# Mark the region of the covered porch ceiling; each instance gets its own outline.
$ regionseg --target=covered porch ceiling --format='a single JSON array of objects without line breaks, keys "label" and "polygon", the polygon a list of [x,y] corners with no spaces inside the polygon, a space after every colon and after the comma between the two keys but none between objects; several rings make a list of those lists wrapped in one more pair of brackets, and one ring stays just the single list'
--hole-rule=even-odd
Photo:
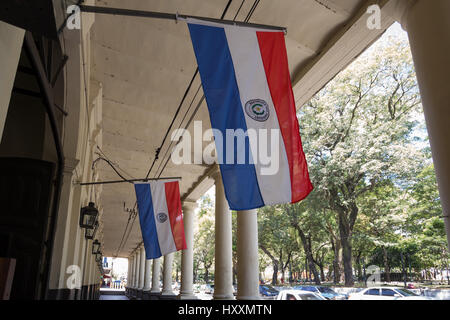
[{"label": "covered porch ceiling", "polygon": [[[145,177],[154,159],[155,151],[160,145],[196,68],[196,62],[187,26],[184,22],[113,15],[95,14],[95,22],[92,28],[90,47],[91,59],[91,78],[103,84],[103,140],[102,151],[119,169],[126,178],[140,178]],[[381,29],[369,30],[366,26],[366,7],[374,1],[358,0],[260,0],[249,22],[287,27],[286,44],[297,109],[383,33],[393,20],[383,15]],[[122,240],[129,215],[123,207],[133,208],[135,201],[134,188],[128,183],[103,185],[101,200],[103,208],[103,240],[105,256],[127,257],[142,240],[138,217],[135,222],[124,244]],[[205,164],[189,165],[173,165],[170,160],[166,164],[171,148],[170,133],[149,176],[181,176],[180,189],[182,200],[196,200],[214,184],[207,174],[211,167]],[[172,13],[220,18],[229,0],[163,0],[141,1],[97,0],[93,5],[100,6]],[[211,127],[205,101],[199,104],[203,93],[198,74],[174,123],[173,130],[185,126],[192,117],[188,130],[193,134],[193,121],[202,120],[203,131]],[[251,0],[232,0],[224,19],[243,21],[246,17],[255,1]],[[100,172],[99,180],[118,180],[118,175],[104,162],[99,162],[97,166]],[[387,1],[377,1],[383,7]],[[193,114],[198,104],[198,112]]]}]

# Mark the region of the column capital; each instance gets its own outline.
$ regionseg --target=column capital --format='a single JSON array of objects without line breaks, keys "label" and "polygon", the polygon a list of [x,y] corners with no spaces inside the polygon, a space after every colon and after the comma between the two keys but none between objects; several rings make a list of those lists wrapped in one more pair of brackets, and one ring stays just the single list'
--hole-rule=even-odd
[{"label": "column capital", "polygon": [[411,8],[416,4],[418,0],[393,0],[395,1],[390,1],[390,2],[386,7],[385,9],[388,15],[390,16],[398,22],[399,22],[404,30],[407,31],[407,20],[408,14]]},{"label": "column capital", "polygon": [[188,201],[186,200],[182,202],[182,208],[184,212],[185,208],[187,210],[195,210],[198,206],[198,205],[196,201]]},{"label": "column capital", "polygon": [[64,160],[64,170],[63,168],[64,173],[69,174],[73,174],[73,172],[77,166],[79,162],[79,159],[69,157],[65,157]]}]

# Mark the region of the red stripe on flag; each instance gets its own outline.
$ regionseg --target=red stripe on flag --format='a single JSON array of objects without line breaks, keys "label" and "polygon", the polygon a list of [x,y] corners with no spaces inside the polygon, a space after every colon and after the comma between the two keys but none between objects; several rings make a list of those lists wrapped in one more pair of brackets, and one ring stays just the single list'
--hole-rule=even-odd
[{"label": "red stripe on flag", "polygon": [[283,32],[256,32],[266,75],[273,103],[277,114],[279,125],[284,142],[289,164],[291,183],[291,202],[294,203],[304,199],[311,191],[313,187],[310,181],[305,156],[302,147],[294,99],[289,72],[284,36]]},{"label": "red stripe on flag", "polygon": [[167,205],[172,233],[174,241],[177,251],[186,249],[185,235],[184,230],[184,226],[182,216],[182,211],[180,197],[178,180],[171,182],[165,182],[165,192]]}]

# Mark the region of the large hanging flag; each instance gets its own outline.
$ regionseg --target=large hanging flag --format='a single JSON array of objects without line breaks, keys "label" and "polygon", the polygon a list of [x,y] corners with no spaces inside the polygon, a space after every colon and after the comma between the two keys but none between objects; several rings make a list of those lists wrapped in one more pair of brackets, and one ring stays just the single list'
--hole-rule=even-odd
[{"label": "large hanging flag", "polygon": [[185,238],[178,181],[172,181],[166,182],[157,180],[146,183],[135,183],[135,188],[141,229],[146,255],[146,259],[155,259],[172,252],[180,250],[186,249],[186,245]]},{"label": "large hanging flag", "polygon": [[[279,141],[278,170],[271,174],[263,174],[261,162],[253,161],[227,163],[229,149],[217,147],[218,136],[215,132],[217,154],[222,163],[219,162],[226,196],[231,210],[243,210],[283,203],[295,203],[305,198],[313,188],[309,178],[305,156],[302,149],[294,98],[291,85],[288,63],[283,32],[246,27],[213,23],[199,20],[187,19],[189,29],[200,73],[202,84],[208,107],[212,128],[219,130],[224,138],[228,129],[248,131],[265,129],[269,131],[279,130]],[[235,161],[243,151],[254,159],[262,144],[256,146],[254,141],[247,136],[244,144],[233,149]],[[273,150],[274,144],[263,147]]]}]

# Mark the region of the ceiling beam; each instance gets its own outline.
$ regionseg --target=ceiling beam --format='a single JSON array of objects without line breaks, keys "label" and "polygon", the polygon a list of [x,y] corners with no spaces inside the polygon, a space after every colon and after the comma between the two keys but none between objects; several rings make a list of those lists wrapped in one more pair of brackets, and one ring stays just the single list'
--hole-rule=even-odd
[{"label": "ceiling beam", "polygon": [[[383,9],[390,0],[368,0],[356,13],[329,41],[316,57],[312,58],[312,60],[292,77],[292,84],[297,108],[299,108],[308,101],[333,78],[349,64],[357,58],[368,47],[382,35],[385,31],[394,21]],[[367,7],[372,4],[377,4],[382,8],[381,15],[381,29],[368,29],[366,20],[370,17],[367,13]]]}]

